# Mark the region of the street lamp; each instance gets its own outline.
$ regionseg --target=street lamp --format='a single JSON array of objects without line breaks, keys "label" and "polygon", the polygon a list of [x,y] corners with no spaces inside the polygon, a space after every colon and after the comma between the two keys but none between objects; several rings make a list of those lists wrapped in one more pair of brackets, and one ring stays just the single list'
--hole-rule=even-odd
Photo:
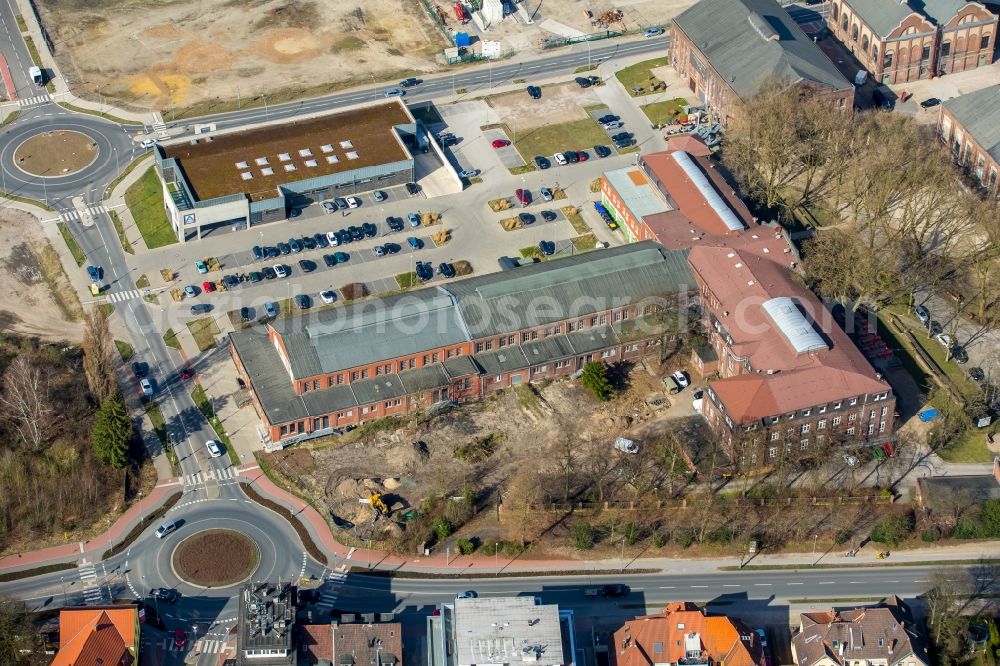
[{"label": "street lamp", "polygon": [[498,578],[499,574],[499,567],[498,558],[499,546],[499,542],[495,542],[495,559],[496,575]]}]

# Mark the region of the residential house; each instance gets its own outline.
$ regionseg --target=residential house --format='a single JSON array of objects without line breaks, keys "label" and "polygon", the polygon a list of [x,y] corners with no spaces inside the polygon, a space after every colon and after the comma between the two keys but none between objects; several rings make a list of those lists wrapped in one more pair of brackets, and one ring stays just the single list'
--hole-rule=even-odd
[{"label": "residential house", "polygon": [[608,651],[610,666],[709,666],[715,664],[730,666],[764,666],[765,657],[759,636],[739,619],[710,613],[691,602],[673,602],[656,614],[643,616],[627,622],[614,633],[613,642]]},{"label": "residential house", "polygon": [[876,606],[844,611],[813,612],[800,614],[800,625],[792,640],[792,656],[796,666],[853,666],[860,663],[875,666],[930,666],[931,662],[927,654],[926,642],[912,616],[910,609],[897,597],[893,597]]},{"label": "residential house", "polygon": [[982,3],[956,0],[831,0],[828,23],[835,37],[849,49],[876,81],[886,84],[898,84],[985,66],[993,63],[998,17]]},{"label": "residential house", "polygon": [[336,623],[301,625],[299,629],[299,666],[393,666],[401,666],[403,653],[401,624],[384,618],[392,618],[392,614],[381,614],[377,622],[375,613],[359,615],[345,614]]},{"label": "residential house", "polygon": [[701,101],[717,114],[723,124],[729,124],[739,112],[739,107],[757,94],[765,82],[771,79],[829,98],[833,107],[845,110],[853,109],[854,87],[813,41],[775,0],[701,0],[674,18],[670,31],[669,55],[671,64]]},{"label": "residential house", "polygon": [[938,123],[938,136],[950,149],[955,159],[968,175],[976,181],[987,196],[1000,197],[1000,109],[1000,83],[947,100],[941,106]]},{"label": "residential house", "polygon": [[236,666],[296,666],[296,652],[294,643],[295,629],[295,588],[288,582],[277,583],[259,582],[245,585],[240,589],[237,625],[237,639]]},{"label": "residential house", "polygon": [[59,614],[59,649],[52,663],[53,666],[129,666],[139,663],[140,625],[137,605],[70,607],[62,609]]}]

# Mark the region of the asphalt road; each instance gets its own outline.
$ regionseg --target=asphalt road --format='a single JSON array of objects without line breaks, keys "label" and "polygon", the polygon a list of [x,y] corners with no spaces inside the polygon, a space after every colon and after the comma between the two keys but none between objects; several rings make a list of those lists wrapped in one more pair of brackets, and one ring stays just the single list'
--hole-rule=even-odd
[{"label": "asphalt road", "polygon": [[18,99],[27,98],[46,93],[44,87],[37,86],[29,79],[29,69],[33,64],[30,54],[25,43],[21,37],[20,30],[14,17],[21,12],[14,7],[14,0],[0,0],[0,22],[2,22],[0,44],[0,50],[7,62],[15,88],[14,93]]}]

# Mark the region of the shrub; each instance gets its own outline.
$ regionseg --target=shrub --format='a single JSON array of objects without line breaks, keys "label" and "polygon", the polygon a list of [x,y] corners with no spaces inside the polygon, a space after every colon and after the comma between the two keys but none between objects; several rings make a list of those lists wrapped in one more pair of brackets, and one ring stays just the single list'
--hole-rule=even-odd
[{"label": "shrub", "polygon": [[980,532],[979,527],[975,520],[967,516],[961,518],[957,521],[954,529],[952,533],[952,537],[959,539],[970,539],[977,538]]},{"label": "shrub", "polygon": [[666,543],[666,539],[663,534],[658,532],[653,534],[651,542],[653,547],[658,549],[663,547]]},{"label": "shrub", "polygon": [[593,361],[585,364],[580,380],[581,385],[588,389],[601,401],[606,401],[610,399],[613,389],[608,379],[606,366],[602,363]]},{"label": "shrub", "polygon": [[470,555],[474,552],[476,548],[475,544],[471,540],[467,539],[458,539],[456,543],[457,548],[459,553],[463,555]]},{"label": "shrub", "polygon": [[921,533],[920,537],[923,542],[930,543],[936,541],[937,537],[933,530],[925,530]]},{"label": "shrub", "polygon": [[681,528],[676,535],[676,542],[684,548],[689,548],[695,541],[695,536],[694,531],[690,528]]},{"label": "shrub", "polygon": [[981,511],[980,518],[981,526],[984,537],[1000,537],[1000,499],[990,499],[984,503]]},{"label": "shrub", "polygon": [[509,557],[515,557],[523,553],[527,550],[527,546],[515,542],[501,541],[499,544],[499,552]]},{"label": "shrub", "polygon": [[576,523],[572,530],[572,537],[575,547],[580,550],[588,550],[593,548],[594,544],[594,536],[592,526],[586,522]]},{"label": "shrub", "polygon": [[893,547],[897,546],[911,534],[914,528],[914,520],[911,514],[906,513],[904,514],[894,514],[883,518],[877,521],[872,528],[871,536],[871,540]]},{"label": "shrub", "polygon": [[639,530],[637,524],[633,521],[626,523],[623,530],[624,537],[628,545],[634,545],[639,537]]},{"label": "shrub", "polygon": [[707,536],[707,540],[710,542],[722,545],[726,545],[730,543],[732,539],[732,530],[727,526],[720,526],[720,527],[710,532]]},{"label": "shrub", "polygon": [[436,519],[434,523],[434,532],[439,540],[443,540],[449,536],[453,531],[453,527],[450,521],[443,516]]},{"label": "shrub", "polygon": [[836,545],[842,545],[847,544],[850,540],[852,532],[848,529],[841,529],[835,534],[834,540]]}]

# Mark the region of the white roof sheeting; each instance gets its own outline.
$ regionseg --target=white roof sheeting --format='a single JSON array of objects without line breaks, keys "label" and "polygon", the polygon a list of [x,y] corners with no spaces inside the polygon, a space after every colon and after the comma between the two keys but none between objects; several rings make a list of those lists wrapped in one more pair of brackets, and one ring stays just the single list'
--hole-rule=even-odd
[{"label": "white roof sheeting", "polygon": [[762,307],[774,324],[787,340],[798,354],[802,354],[829,349],[828,345],[823,338],[812,326],[790,297],[775,297],[763,303]]},{"label": "white roof sheeting", "polygon": [[736,216],[722,197],[714,188],[706,177],[700,170],[686,151],[674,151],[670,155],[686,174],[705,199],[707,204],[714,210],[729,230],[734,231],[741,231],[746,228],[742,221]]}]

